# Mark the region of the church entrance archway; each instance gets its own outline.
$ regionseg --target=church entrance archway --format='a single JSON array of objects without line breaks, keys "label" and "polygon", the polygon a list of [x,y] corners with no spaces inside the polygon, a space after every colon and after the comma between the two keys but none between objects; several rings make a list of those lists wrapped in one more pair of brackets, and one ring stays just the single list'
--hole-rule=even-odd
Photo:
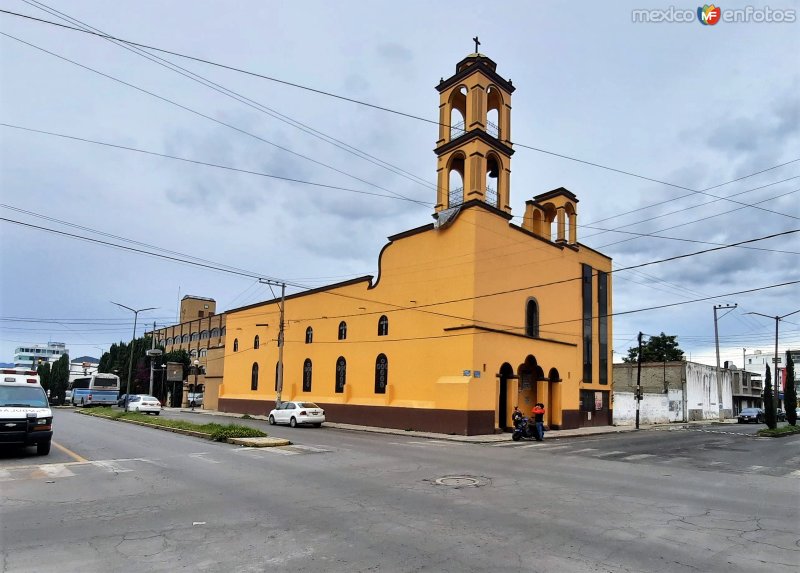
[{"label": "church entrance archway", "polygon": [[512,366],[505,362],[501,367],[499,373],[499,382],[497,420],[498,427],[502,430],[509,428],[509,387],[515,378]]}]

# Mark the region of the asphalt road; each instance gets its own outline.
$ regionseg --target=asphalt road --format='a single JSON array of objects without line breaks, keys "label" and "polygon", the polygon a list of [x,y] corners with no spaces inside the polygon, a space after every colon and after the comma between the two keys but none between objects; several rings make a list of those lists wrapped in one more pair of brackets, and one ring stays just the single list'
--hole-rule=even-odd
[{"label": "asphalt road", "polygon": [[[283,448],[247,449],[57,410],[56,445],[47,458],[15,450],[0,453],[0,510],[1,572],[31,571],[453,571],[796,571],[800,563],[800,436],[778,439],[754,438],[755,426],[712,426],[705,430],[649,431],[587,438],[479,445],[323,428],[269,428],[270,434],[289,437],[295,445]],[[261,425],[253,420],[231,420]]]}]

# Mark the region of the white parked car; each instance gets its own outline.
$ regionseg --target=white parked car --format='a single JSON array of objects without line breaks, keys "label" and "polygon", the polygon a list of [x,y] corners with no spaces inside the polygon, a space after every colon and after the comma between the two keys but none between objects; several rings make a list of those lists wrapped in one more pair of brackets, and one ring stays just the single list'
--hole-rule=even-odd
[{"label": "white parked car", "polygon": [[278,424],[288,424],[292,427],[299,425],[308,424],[318,427],[325,422],[324,410],[313,402],[294,401],[282,402],[279,407],[272,410],[269,415],[269,423],[273,425]]},{"label": "white parked car", "polygon": [[162,408],[158,399],[152,396],[146,395],[134,395],[129,398],[126,408],[126,412],[131,412],[152,413],[158,416]]}]

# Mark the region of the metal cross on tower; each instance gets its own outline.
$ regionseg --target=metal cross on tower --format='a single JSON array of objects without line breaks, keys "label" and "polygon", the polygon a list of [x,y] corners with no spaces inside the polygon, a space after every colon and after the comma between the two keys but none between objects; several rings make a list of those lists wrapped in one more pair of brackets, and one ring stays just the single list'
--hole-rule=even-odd
[{"label": "metal cross on tower", "polygon": [[481,44],[479,40],[478,36],[477,36],[473,38],[473,40],[475,43],[475,53],[479,53],[479,45]]}]

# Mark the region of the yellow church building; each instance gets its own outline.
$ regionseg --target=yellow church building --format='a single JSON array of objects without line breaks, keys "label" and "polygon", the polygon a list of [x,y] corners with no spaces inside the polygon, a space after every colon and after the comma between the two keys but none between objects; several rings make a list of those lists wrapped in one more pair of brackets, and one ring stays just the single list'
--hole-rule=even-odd
[{"label": "yellow church building", "polygon": [[[528,199],[521,224],[513,224],[510,203],[512,83],[497,74],[495,61],[476,52],[457,64],[455,74],[439,83],[440,130],[436,147],[438,182],[434,222],[391,236],[379,255],[378,277],[366,276],[228,311],[223,380],[219,390],[219,410],[265,415],[279,399],[312,401],[324,407],[328,421],[468,435],[492,433],[509,428],[514,405],[527,414],[537,401],[546,405],[546,422],[553,430],[612,423],[611,383],[611,259],[577,242],[577,196],[562,187]],[[282,308],[284,312],[284,345],[278,346]]]}]

